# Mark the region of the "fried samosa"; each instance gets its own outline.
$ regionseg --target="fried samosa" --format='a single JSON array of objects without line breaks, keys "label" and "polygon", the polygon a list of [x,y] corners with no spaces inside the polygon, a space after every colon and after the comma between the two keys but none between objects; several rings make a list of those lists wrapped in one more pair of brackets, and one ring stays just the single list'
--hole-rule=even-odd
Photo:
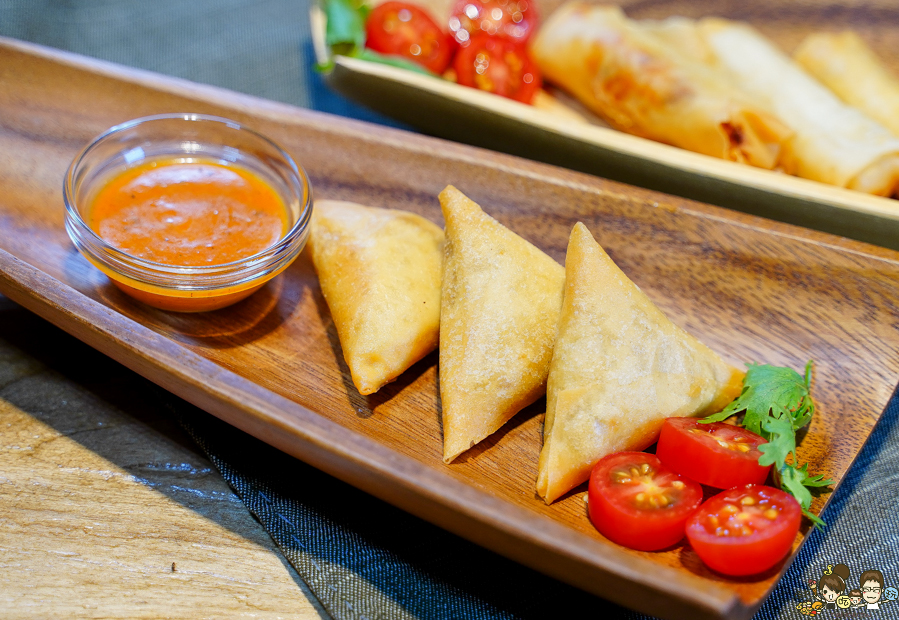
[{"label": "fried samosa", "polygon": [[547,408],[537,484],[537,492],[548,504],[587,479],[594,464],[605,455],[623,450],[642,450],[655,441],[665,418],[675,416],[699,416],[719,411],[741,393],[743,373],[722,361],[717,354],[670,321],[634,283],[615,265],[581,222],[573,228],[568,246],[564,300],[548,379]]},{"label": "fried samosa", "polygon": [[404,211],[369,207],[349,202],[317,201],[314,206],[309,242],[312,258],[323,294],[330,310],[352,379],[361,395],[372,394],[438,346],[440,303],[444,234],[440,227],[420,216]]},{"label": "fried samosa", "polygon": [[627,19],[619,7],[594,5],[573,1],[557,9],[535,35],[531,51],[545,78],[563,88],[617,129],[707,155],[770,169],[780,166],[781,149],[792,132],[766,108],[753,102],[719,74],[701,62],[668,46],[663,36],[658,36]]},{"label": "fried samosa", "polygon": [[448,462],[497,430],[516,413],[543,395],[562,301],[564,268],[540,250],[496,221],[453,186],[447,186],[439,196],[446,224],[444,275],[441,302],[439,372],[444,441],[444,460]]}]

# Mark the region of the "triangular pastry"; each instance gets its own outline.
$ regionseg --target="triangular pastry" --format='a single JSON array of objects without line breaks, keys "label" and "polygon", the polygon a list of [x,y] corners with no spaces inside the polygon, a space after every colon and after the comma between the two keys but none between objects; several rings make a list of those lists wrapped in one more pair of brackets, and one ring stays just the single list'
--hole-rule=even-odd
[{"label": "triangular pastry", "polygon": [[543,395],[562,301],[564,268],[540,250],[496,221],[454,187],[448,185],[439,196],[446,224],[444,275],[441,304],[439,375],[444,437],[444,460],[448,462],[494,432],[519,411]]},{"label": "triangular pastry", "polygon": [[717,354],[670,321],[634,283],[615,265],[582,223],[577,223],[571,234],[566,259],[566,280],[563,306],[548,380],[544,443],[540,457],[537,490],[548,504],[587,479],[594,464],[605,455],[623,450],[642,450],[655,441],[665,418],[673,416],[698,416],[718,411],[738,396],[742,388],[743,373],[722,361]]},{"label": "triangular pastry", "polygon": [[437,346],[439,334],[440,296],[444,235],[440,227],[420,216],[404,211],[368,207],[349,202],[317,201],[314,206],[309,243],[312,257],[323,294],[330,310],[352,379],[361,395],[371,394],[395,378]]}]

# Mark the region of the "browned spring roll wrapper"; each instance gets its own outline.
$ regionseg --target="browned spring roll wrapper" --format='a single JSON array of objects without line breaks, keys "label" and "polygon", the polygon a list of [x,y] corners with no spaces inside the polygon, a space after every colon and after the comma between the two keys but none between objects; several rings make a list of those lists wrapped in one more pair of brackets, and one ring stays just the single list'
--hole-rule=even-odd
[{"label": "browned spring roll wrapper", "polygon": [[763,36],[748,25],[714,18],[700,20],[699,27],[706,42],[713,51],[720,65],[745,92],[775,112],[795,133],[786,150],[785,169],[802,177],[882,196],[894,196],[899,186],[899,139],[883,126],[855,108],[845,104]]},{"label": "browned spring roll wrapper", "polygon": [[568,91],[615,127],[624,131],[712,156],[770,169],[779,166],[782,145],[791,132],[773,115],[744,97],[703,64],[678,53],[627,19],[619,8],[570,2],[556,11],[539,30],[531,47],[531,53],[546,78]]},{"label": "browned spring roll wrapper", "polygon": [[642,450],[657,440],[664,419],[673,416],[700,416],[721,410],[741,393],[744,373],[723,362],[717,354],[672,322],[651,301],[613,262],[584,225],[578,222],[571,233],[566,259],[564,300],[548,378],[547,404],[543,448],[540,455],[537,491],[548,504],[587,479],[594,464],[608,454],[625,450]]},{"label": "browned spring roll wrapper", "polygon": [[818,33],[808,36],[794,53],[794,59],[811,74],[823,83],[845,102],[861,110],[899,136],[899,81],[856,33],[848,31],[840,33]]}]

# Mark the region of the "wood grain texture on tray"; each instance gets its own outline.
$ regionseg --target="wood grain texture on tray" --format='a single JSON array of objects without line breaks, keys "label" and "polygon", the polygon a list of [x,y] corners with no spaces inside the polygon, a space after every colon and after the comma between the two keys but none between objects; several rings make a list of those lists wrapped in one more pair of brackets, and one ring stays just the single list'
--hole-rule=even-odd
[{"label": "wood grain texture on tray", "polygon": [[616,263],[665,314],[735,366],[752,361],[802,368],[810,357],[817,363],[813,390],[820,408],[798,451],[811,470],[841,480],[887,404],[899,375],[899,253],[486,151],[298,109],[212,88],[118,67],[6,40],[0,51],[0,291],[182,397],[287,452],[430,521],[567,582],[648,613],[667,617],[746,618],[759,606],[786,565],[751,579],[731,580],[709,572],[686,545],[655,553],[632,552],[605,541],[587,520],[581,487],[548,507],[534,492],[545,402],[540,400],[450,465],[443,464],[436,354],[431,354],[373,396],[363,397],[354,387],[307,252],[258,293],[232,308],[200,315],[177,315],[149,309],[124,296],[78,254],[63,231],[62,177],[71,159],[94,135],[121,121],[154,113],[188,111],[227,116],[278,140],[310,174],[316,197],[410,210],[442,225],[437,194],[453,183],[510,229],[562,263],[571,226],[581,220]]}]

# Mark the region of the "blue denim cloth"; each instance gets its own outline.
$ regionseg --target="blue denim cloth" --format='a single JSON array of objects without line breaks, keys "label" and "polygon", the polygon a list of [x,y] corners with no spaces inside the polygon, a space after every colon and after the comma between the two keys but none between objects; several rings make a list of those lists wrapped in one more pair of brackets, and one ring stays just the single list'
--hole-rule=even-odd
[{"label": "blue denim cloth", "polygon": [[[400,618],[445,619],[557,618],[578,615],[631,618],[643,617],[543,576],[423,522],[308,467],[192,408],[168,397],[181,420],[336,620],[368,620]],[[0,0],[0,34],[319,110],[385,124],[396,124],[329,92],[313,69],[307,0],[78,0]],[[757,618],[802,618],[795,605],[812,598],[807,582],[818,578],[829,564],[845,563],[851,570],[847,590],[858,586],[858,574],[871,567],[882,570],[888,586],[899,584],[899,400],[895,395],[884,417],[822,517],[829,523],[826,531],[813,533]],[[824,618],[856,616],[899,619],[899,601],[884,604],[876,614],[852,609],[821,612]]]},{"label": "blue denim cloth", "polygon": [[[336,620],[356,620],[382,618],[461,619],[564,618],[601,613],[604,618],[649,618],[591,596],[507,560],[407,514],[299,462],[217,420],[169,397],[168,402],[188,430]],[[828,565],[845,564],[851,569],[846,591],[859,587],[858,576],[872,567],[884,573],[887,586],[899,587],[899,492],[899,399],[895,395],[876,429],[822,516],[828,525],[824,531],[813,532],[791,566],[755,618],[767,620],[805,617],[796,608],[801,602],[814,600],[807,581],[817,580]],[[862,614],[872,618],[899,619],[899,601],[884,603],[877,613],[856,609],[823,611],[825,617],[841,618]]]}]

